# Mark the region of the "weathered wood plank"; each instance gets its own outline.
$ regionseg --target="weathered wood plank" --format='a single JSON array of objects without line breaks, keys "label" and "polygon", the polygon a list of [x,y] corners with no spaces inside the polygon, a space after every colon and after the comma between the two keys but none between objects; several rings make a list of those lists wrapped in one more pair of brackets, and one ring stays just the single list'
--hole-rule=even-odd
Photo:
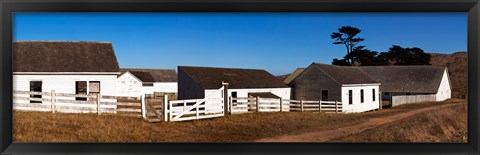
[{"label": "weathered wood plank", "polygon": [[116,108],[117,112],[140,112],[143,110],[141,109],[136,109],[122,108],[117,108],[117,110]]},{"label": "weathered wood plank", "polygon": [[[199,116],[198,119],[204,119],[218,117],[224,116],[224,114],[216,114],[212,115],[209,115]],[[189,117],[182,117],[177,119],[171,120],[174,121],[181,121],[194,120],[198,118],[195,116],[191,116]]]},{"label": "weathered wood plank", "polygon": [[82,104],[96,104],[96,102],[94,101],[86,101],[72,100],[60,99],[56,99],[56,103],[67,103]]},{"label": "weathered wood plank", "polygon": [[17,107],[21,107],[36,108],[44,108],[51,109],[50,104],[34,103],[14,103],[13,106],[14,110]]},{"label": "weathered wood plank", "polygon": [[23,94],[38,95],[42,95],[49,96],[52,94],[49,92],[38,92],[24,91],[13,91],[14,94]]},{"label": "weathered wood plank", "polygon": [[56,93],[56,96],[59,97],[79,97],[92,98],[96,98],[96,95],[91,95],[77,94],[61,93]]},{"label": "weathered wood plank", "polygon": [[125,106],[136,106],[141,107],[141,104],[140,103],[124,102],[101,102],[102,105],[110,105]]}]

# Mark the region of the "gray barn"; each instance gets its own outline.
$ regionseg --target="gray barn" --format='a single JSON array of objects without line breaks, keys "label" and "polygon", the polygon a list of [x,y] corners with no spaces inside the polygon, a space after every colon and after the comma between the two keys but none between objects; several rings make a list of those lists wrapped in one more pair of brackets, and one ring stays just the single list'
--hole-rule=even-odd
[{"label": "gray barn", "polygon": [[367,75],[355,67],[335,66],[317,63],[313,63],[308,67],[290,83],[293,90],[293,95],[295,100],[312,100],[335,101],[342,101],[343,111],[348,112],[360,112],[373,110],[379,108],[379,87],[380,83],[376,80]]}]

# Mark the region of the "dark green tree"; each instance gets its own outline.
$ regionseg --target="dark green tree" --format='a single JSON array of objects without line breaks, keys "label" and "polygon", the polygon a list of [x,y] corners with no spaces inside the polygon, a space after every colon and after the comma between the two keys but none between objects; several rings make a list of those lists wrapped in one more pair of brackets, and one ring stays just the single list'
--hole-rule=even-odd
[{"label": "dark green tree", "polygon": [[346,59],[352,60],[352,64],[356,63],[363,66],[381,65],[385,65],[386,64],[384,60],[377,57],[377,54],[378,52],[365,49],[365,46],[356,46],[352,51],[352,52],[346,55],[345,58]]},{"label": "dark green tree", "polygon": [[[338,29],[338,32],[334,32],[331,34],[331,38],[336,40],[332,43],[334,44],[341,44],[345,45],[347,51],[347,55],[351,53],[357,44],[364,40],[364,38],[356,37],[361,31],[360,29],[355,27],[349,26],[343,26]],[[348,59],[345,60],[350,63],[350,64],[354,62],[352,61],[354,60]]]},{"label": "dark green tree", "polygon": [[422,49],[416,47],[410,48],[404,48],[400,46],[397,45],[393,45],[387,52],[382,54],[387,61],[391,64],[396,65],[432,65],[428,62],[430,62],[431,56],[423,51]]},{"label": "dark green tree", "polygon": [[348,60],[342,59],[333,59],[332,64],[332,65],[345,66],[350,66],[352,65],[348,62],[346,61]]}]

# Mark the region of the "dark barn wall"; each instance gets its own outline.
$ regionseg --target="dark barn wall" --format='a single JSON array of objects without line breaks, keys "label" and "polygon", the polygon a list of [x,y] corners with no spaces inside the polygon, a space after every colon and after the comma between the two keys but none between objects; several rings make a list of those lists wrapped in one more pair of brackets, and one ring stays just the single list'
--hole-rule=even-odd
[{"label": "dark barn wall", "polygon": [[187,74],[182,70],[179,67],[178,70],[178,98],[179,100],[190,99],[200,99],[205,97],[205,89],[197,83]]},{"label": "dark barn wall", "polygon": [[321,96],[321,90],[329,90],[329,100],[334,100],[341,101],[341,86],[335,81],[318,69],[313,66],[310,66],[298,77],[293,80],[291,84],[292,84],[293,96],[296,101],[301,99],[306,100],[319,100]]}]

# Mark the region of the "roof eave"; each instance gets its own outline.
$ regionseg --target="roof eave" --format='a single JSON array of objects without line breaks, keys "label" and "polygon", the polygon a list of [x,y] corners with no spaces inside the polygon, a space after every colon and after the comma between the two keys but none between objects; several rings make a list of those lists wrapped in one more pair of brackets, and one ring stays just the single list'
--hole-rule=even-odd
[{"label": "roof eave", "polygon": [[379,86],[382,84],[380,83],[367,83],[363,84],[342,84],[342,86]]},{"label": "roof eave", "polygon": [[118,75],[122,72],[13,72],[14,75]]}]

